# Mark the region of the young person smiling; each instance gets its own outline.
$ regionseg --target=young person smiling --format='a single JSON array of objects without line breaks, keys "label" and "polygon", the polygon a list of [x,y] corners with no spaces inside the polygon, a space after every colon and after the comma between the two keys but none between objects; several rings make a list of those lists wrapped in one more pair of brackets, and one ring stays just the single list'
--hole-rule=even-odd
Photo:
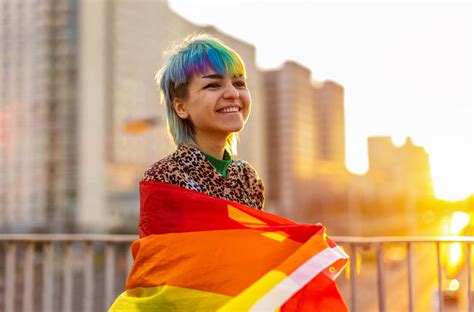
[{"label": "young person smiling", "polygon": [[327,237],[324,227],[319,224],[299,224],[276,215],[261,211],[264,199],[262,182],[251,165],[244,161],[234,159],[237,133],[242,130],[249,116],[252,100],[247,88],[244,64],[239,55],[213,37],[202,35],[190,37],[173,51],[157,77],[167,111],[169,131],[178,148],[174,153],[160,160],[147,170],[140,184],[140,209],[139,238],[131,246],[134,262],[127,280],[126,289],[115,301],[109,311],[291,311],[348,311],[334,281],[347,262],[347,255]]},{"label": "young person smiling", "polygon": [[156,181],[171,184],[204,193],[208,195],[233,201],[261,210],[264,204],[264,186],[254,168],[247,162],[235,159],[238,132],[243,129],[251,111],[251,96],[247,87],[244,61],[237,53],[214,37],[203,34],[188,37],[171,51],[164,65],[155,76],[167,111],[168,130],[177,148],[175,152],[154,164],[145,173],[141,181]]}]

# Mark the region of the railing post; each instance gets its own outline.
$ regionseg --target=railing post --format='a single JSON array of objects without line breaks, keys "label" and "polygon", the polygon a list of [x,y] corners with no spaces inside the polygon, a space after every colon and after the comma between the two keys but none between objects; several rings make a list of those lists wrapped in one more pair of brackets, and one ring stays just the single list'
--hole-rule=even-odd
[{"label": "railing post", "polygon": [[383,251],[382,246],[382,242],[381,244],[380,242],[376,244],[377,260],[377,273],[378,295],[379,311],[381,312],[385,312],[385,295],[384,266]]},{"label": "railing post", "polygon": [[472,269],[471,265],[472,265],[471,261],[472,245],[471,243],[466,243],[467,245],[466,261],[467,267],[467,293],[468,307],[468,311],[470,312],[474,311],[473,307],[472,298],[472,285],[471,287],[472,279]]},{"label": "railing post", "polygon": [[437,242],[436,245],[437,257],[438,277],[438,305],[439,303],[438,311],[441,312],[443,311],[443,302],[442,283],[442,274],[441,255],[441,247],[440,242]]},{"label": "railing post", "polygon": [[112,303],[114,299],[115,291],[115,266],[116,248],[115,250],[116,245],[107,241],[105,248],[105,275],[106,273],[105,280],[105,308],[108,309]]},{"label": "railing post", "polygon": [[8,242],[6,248],[5,284],[5,293],[4,302],[5,312],[13,312],[14,310],[15,295],[16,283],[16,252],[17,246],[15,242]]},{"label": "railing post", "polygon": [[72,242],[67,242],[64,244],[65,250],[64,260],[63,267],[63,293],[64,291],[63,300],[63,304],[62,311],[67,312],[72,311],[73,277],[72,278],[73,273],[72,271],[73,265]]},{"label": "railing post", "polygon": [[85,258],[83,263],[84,267],[83,266],[84,278],[84,302],[83,311],[93,311],[93,302],[94,284],[93,280],[94,276],[94,270],[93,255],[94,257],[93,242],[87,241],[85,245]]},{"label": "railing post", "polygon": [[43,266],[43,278],[42,301],[42,311],[44,312],[53,311],[53,293],[54,293],[53,289],[54,283],[53,284],[54,275],[53,262],[54,260],[53,247],[51,242],[46,242],[43,246],[43,257],[44,261]]},{"label": "railing post", "polygon": [[33,296],[34,274],[34,246],[35,246],[33,242],[28,242],[26,248],[25,261],[24,268],[25,266],[24,277],[24,285],[23,308],[23,312],[33,312]]},{"label": "railing post", "polygon": [[409,305],[409,311],[412,312],[414,311],[413,292],[413,265],[412,256],[413,258],[412,249],[412,245],[409,241],[406,246],[407,248],[407,265],[408,281],[408,285]]},{"label": "railing post", "polygon": [[357,247],[355,243],[351,243],[350,248],[351,252],[350,263],[350,274],[351,296],[351,310],[352,312],[356,312],[356,306],[357,300],[356,302],[357,294],[356,286],[357,266]]}]

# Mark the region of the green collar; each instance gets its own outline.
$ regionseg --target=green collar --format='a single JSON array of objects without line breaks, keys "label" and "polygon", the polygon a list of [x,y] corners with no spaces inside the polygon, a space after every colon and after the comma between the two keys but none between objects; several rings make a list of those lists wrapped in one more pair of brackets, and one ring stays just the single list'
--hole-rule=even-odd
[{"label": "green collar", "polygon": [[203,153],[208,160],[211,164],[222,176],[227,177],[227,168],[232,162],[232,157],[230,153],[225,148],[224,152],[223,159],[219,159],[212,156],[208,154],[203,152]]}]

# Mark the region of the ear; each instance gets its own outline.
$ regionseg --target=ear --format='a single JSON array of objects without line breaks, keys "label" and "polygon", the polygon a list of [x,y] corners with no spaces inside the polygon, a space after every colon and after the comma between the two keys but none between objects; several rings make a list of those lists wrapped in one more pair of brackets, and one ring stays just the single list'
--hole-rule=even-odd
[{"label": "ear", "polygon": [[173,100],[173,106],[176,113],[181,119],[187,119],[189,115],[187,111],[186,107],[184,103],[181,99],[175,98]]}]

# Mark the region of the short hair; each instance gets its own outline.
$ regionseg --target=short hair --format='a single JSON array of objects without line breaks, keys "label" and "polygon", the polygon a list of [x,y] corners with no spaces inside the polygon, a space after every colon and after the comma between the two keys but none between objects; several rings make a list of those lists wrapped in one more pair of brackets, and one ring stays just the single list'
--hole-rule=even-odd
[{"label": "short hair", "polygon": [[[186,119],[182,119],[177,115],[173,105],[173,98],[185,99],[189,96],[188,88],[192,75],[205,74],[209,68],[213,69],[217,73],[223,76],[238,77],[245,76],[245,65],[241,57],[233,50],[214,37],[207,34],[191,34],[180,44],[175,45],[171,50],[165,52],[165,59],[164,64],[160,70],[156,74],[155,78],[160,90],[162,103],[166,105],[168,130],[171,137],[176,145],[187,144],[195,145],[195,132],[193,126],[190,121]],[[226,146],[231,152],[236,153],[238,134],[233,132],[228,138],[226,142]]]}]

